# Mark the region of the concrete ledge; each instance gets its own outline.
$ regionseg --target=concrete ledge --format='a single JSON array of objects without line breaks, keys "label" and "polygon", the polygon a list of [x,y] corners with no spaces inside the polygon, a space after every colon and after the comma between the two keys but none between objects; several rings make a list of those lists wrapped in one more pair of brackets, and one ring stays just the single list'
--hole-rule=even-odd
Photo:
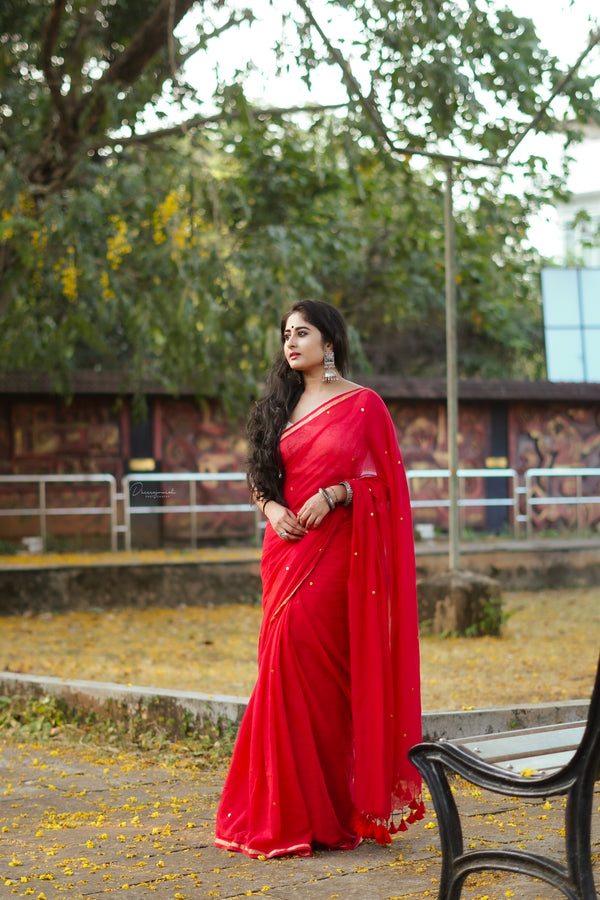
[{"label": "concrete ledge", "polygon": [[192,606],[207,606],[233,602],[257,602],[261,595],[259,561],[241,559],[228,561],[186,561],[151,563],[106,563],[98,566],[91,563],[81,566],[55,564],[47,567],[13,567],[0,570],[0,616],[45,611],[57,612],[92,609],[107,609],[129,607],[142,609],[154,606],[175,607],[183,603]]},{"label": "concrete ledge", "polygon": [[139,719],[158,722],[175,737],[209,723],[213,725],[228,724],[239,725],[248,703],[247,698],[214,694],[209,694],[78,680],[69,681],[54,677],[27,675],[0,671],[0,693],[6,696],[18,696],[35,697],[49,696],[60,697],[72,708],[86,712],[93,712],[117,719]]},{"label": "concrete ledge", "polygon": [[[0,693],[6,696],[24,696],[31,697],[52,696],[61,697],[69,706],[79,710],[96,712],[118,719],[138,717],[159,723],[175,736],[200,728],[207,723],[218,726],[228,725],[239,726],[249,698],[89,681],[68,681],[53,677],[28,675],[0,671]],[[511,706],[470,710],[430,711],[423,712],[423,739],[432,740],[444,737],[448,739],[549,724],[558,724],[586,718],[589,705],[588,699],[544,704],[531,704],[515,707]]]},{"label": "concrete ledge", "polygon": [[[491,577],[499,582],[502,591],[594,586],[600,578],[600,537],[583,539],[545,539],[514,541],[495,539],[479,542],[464,542],[460,548],[460,569]],[[448,570],[448,544],[435,542],[416,543],[417,574],[419,578],[428,578]]]},{"label": "concrete ledge", "polygon": [[422,718],[423,740],[435,740],[442,738],[452,739],[552,724],[563,724],[588,718],[589,700],[574,700],[543,704],[528,704],[520,706],[509,706],[468,710],[432,711],[424,711]]},{"label": "concrete ledge", "polygon": [[[182,604],[203,606],[237,602],[259,602],[261,593],[259,548],[233,547],[185,551],[141,551],[137,553],[51,554],[39,557],[0,557],[0,616],[32,612],[124,607],[176,606]],[[464,543],[461,547],[460,568],[498,580],[502,591],[597,585],[600,579],[600,537],[587,539],[516,541],[493,540],[477,543]],[[448,544],[442,540],[416,543],[417,576],[421,580],[448,571]]]}]

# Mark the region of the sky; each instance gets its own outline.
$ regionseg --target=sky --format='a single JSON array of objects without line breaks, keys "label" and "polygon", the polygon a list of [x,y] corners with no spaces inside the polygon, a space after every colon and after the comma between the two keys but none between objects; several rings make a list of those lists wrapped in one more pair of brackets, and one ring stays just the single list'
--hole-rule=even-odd
[{"label": "sky", "polygon": [[[246,25],[222,35],[218,40],[218,56],[193,58],[187,72],[188,77],[201,88],[203,97],[209,94],[207,87],[214,79],[212,68],[217,65],[223,76],[230,74],[250,57],[259,61],[261,71],[257,71],[249,80],[249,92],[257,103],[261,102],[267,105],[287,105],[291,102],[313,102],[332,103],[343,102],[348,98],[345,89],[341,83],[339,69],[335,66],[326,67],[310,93],[296,71],[276,78],[272,61],[272,43],[279,35],[279,14],[273,14],[270,0],[253,0],[252,9],[258,20],[250,26]],[[505,3],[500,0],[496,6],[512,5],[518,15],[532,18],[542,42],[552,52],[567,64],[573,63],[585,46],[590,29],[590,20],[600,21],[600,8],[597,0],[515,0]],[[350,34],[351,17],[340,10],[333,21],[328,22],[320,0],[313,0],[312,5],[316,16],[336,43],[342,41],[344,34]],[[294,0],[276,0],[277,11],[289,9],[303,17]],[[361,61],[353,60],[353,69],[360,76]],[[600,54],[595,50],[596,62],[600,62]],[[244,6],[245,0],[238,0],[240,6]]]},{"label": "sky", "polygon": [[[321,73],[311,92],[294,71],[284,76],[275,77],[271,51],[273,39],[279,37],[274,22],[280,18],[271,13],[269,0],[254,0],[252,8],[259,21],[252,26],[244,26],[218,38],[218,59],[193,59],[186,72],[187,78],[199,87],[199,95],[206,97],[212,93],[210,87],[214,82],[214,67],[218,66],[223,77],[230,75],[250,57],[260,61],[260,69],[250,77],[248,94],[258,106],[283,106],[312,103],[343,103],[347,98],[337,67],[328,67]],[[532,18],[542,43],[566,65],[573,64],[587,44],[589,33],[594,23],[600,20],[599,0],[512,0],[497,6],[512,5],[518,15]],[[571,170],[568,185],[573,192],[600,190],[600,138],[589,142],[577,150],[575,163]],[[551,210],[546,210],[532,225],[530,235],[532,242],[543,252],[551,252],[552,232],[555,227]],[[329,24],[324,17],[322,23],[328,33],[338,41],[351,30],[341,10]],[[559,143],[555,140],[541,138],[534,151],[552,158],[554,168],[558,168],[560,159]],[[276,0],[278,11],[286,6],[298,10],[293,0]],[[312,7],[319,19],[322,15],[319,0],[313,0]],[[600,65],[600,48],[596,48],[591,58],[596,66]],[[360,60],[353,64],[353,71],[360,77]]]},{"label": "sky", "polygon": [[[516,7],[521,15],[530,16],[534,21],[540,38],[547,48],[567,64],[572,65],[586,46],[590,28],[590,20],[600,22],[600,7],[597,0],[576,0],[571,4],[558,0],[517,0]],[[574,150],[575,161],[571,168],[567,184],[569,189],[575,193],[600,191],[600,131],[594,139],[588,139]],[[550,257],[558,257],[562,252],[562,235],[559,229],[558,218],[553,208],[547,207],[532,220],[529,235],[530,242],[543,254]],[[546,152],[558,159],[559,152],[557,143],[539,142]],[[596,48],[590,57],[597,66],[600,61],[600,50]]]},{"label": "sky", "polygon": [[[576,0],[571,4],[562,0],[517,0],[515,7],[520,15],[532,17],[541,40],[551,51],[568,65],[573,64],[587,45],[590,28],[590,20],[600,22],[600,6],[597,0]],[[594,140],[577,153],[578,161],[571,173],[569,184],[570,189],[576,192],[600,190],[600,167],[597,162],[600,151],[600,140]],[[596,66],[600,65],[600,49],[596,48],[591,56]]]}]

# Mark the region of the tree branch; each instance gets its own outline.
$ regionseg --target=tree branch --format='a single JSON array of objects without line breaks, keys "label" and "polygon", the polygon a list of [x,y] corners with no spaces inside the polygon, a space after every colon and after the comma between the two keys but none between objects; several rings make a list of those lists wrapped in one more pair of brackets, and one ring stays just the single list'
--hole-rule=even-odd
[{"label": "tree branch", "polygon": [[588,45],[582,52],[578,58],[568,71],[558,83],[547,100],[542,106],[529,124],[509,147],[503,162],[506,163],[512,155],[516,149],[522,142],[528,133],[535,129],[543,117],[551,103],[563,90],[572,78],[579,68],[584,60],[594,47],[600,43],[600,29],[590,35]]},{"label": "tree branch", "polygon": [[[204,39],[210,40],[220,36],[231,28],[239,25],[246,21],[251,21],[254,17],[251,10],[245,10],[242,15],[238,16],[236,14],[232,14],[226,23],[219,27],[214,29],[208,34],[204,32]],[[199,51],[204,49],[202,40],[197,43],[180,55],[180,59],[179,68]]]},{"label": "tree branch", "polygon": [[[198,128],[220,122],[226,122],[240,120],[242,112],[232,111],[225,113],[217,113],[211,116],[198,116],[174,126],[150,132],[135,134],[125,137],[111,137],[89,144],[87,148],[90,151],[96,151],[108,147],[148,144],[161,139],[184,133],[193,128]],[[311,114],[347,108],[347,103],[333,104],[285,107],[278,107],[246,110],[245,115],[249,112],[257,118],[268,117],[279,117],[303,112]]]},{"label": "tree branch", "polygon": [[343,80],[351,99],[357,98],[367,116],[375,126],[378,133],[388,146],[393,150],[394,144],[374,102],[363,95],[360,85],[353,74],[349,64],[339,49],[334,46],[314,16],[306,0],[296,0],[305,14],[310,24],[318,33],[328,50],[332,59],[338,64],[342,71]]},{"label": "tree branch", "polygon": [[338,49],[331,42],[315,18],[306,0],[295,0],[305,13],[309,22],[315,29],[325,44],[332,58],[342,68],[343,78],[351,99],[354,94],[368,117],[375,126],[377,132],[393,153],[403,156],[417,155],[434,160],[462,164],[482,165],[486,166],[499,167],[503,165],[500,161],[491,158],[480,160],[457,154],[447,154],[409,146],[399,146],[391,136],[382,119],[375,102],[369,97],[365,97],[358,82],[352,72],[349,64]]},{"label": "tree branch", "polygon": [[98,6],[90,1],[89,6],[79,13],[77,28],[68,48],[64,54],[66,60],[71,61],[67,71],[71,79],[71,94],[74,90],[78,97],[81,93],[81,87],[83,80],[83,65],[85,56],[84,51],[89,37],[92,31]]},{"label": "tree branch", "polygon": [[184,16],[191,8],[197,0],[160,0],[159,5],[151,16],[143,22],[142,27],[133,37],[125,50],[111,65],[104,73],[97,83],[98,87],[107,84],[121,83],[126,84],[133,84],[150,60],[167,44],[169,23],[175,28]]},{"label": "tree branch", "polygon": [[92,90],[80,97],[76,113],[79,118],[85,110],[88,114],[86,130],[88,134],[94,130],[105,108],[103,90],[108,85],[134,83],[151,60],[163,47],[168,46],[170,27],[176,27],[184,16],[198,0],[160,0],[159,4],[150,17],[144,20],[141,26],[122,53],[114,59],[111,65],[104,72],[101,78],[94,82]]},{"label": "tree branch", "polygon": [[53,99],[54,104],[62,120],[66,117],[66,103],[61,91],[61,81],[58,76],[56,69],[52,62],[52,57],[56,44],[60,23],[65,5],[65,0],[54,0],[53,6],[49,13],[45,23],[40,53],[40,66]]}]

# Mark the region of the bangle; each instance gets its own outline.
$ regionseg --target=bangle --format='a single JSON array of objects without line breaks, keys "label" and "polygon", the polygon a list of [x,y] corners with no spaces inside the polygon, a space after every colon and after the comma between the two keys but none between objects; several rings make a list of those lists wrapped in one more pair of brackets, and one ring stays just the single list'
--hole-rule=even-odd
[{"label": "bangle", "polygon": [[319,492],[326,501],[331,511],[335,510],[336,503],[327,491],[323,488],[319,488]]},{"label": "bangle", "polygon": [[353,490],[351,486],[348,481],[341,481],[340,484],[346,488],[347,495],[345,500],[342,505],[347,506],[351,505],[353,498]]},{"label": "bangle", "polygon": [[267,499],[263,504],[262,508],[262,512],[265,516],[266,515],[265,510],[268,503],[274,501],[271,499]]}]

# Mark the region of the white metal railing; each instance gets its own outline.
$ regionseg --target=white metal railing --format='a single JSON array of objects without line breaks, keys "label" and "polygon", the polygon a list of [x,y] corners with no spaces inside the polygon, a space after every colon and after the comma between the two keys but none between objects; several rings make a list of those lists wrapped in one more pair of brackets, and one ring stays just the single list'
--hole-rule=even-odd
[{"label": "white metal railing", "polygon": [[[591,477],[600,478],[600,468],[580,468],[558,467],[553,469],[534,468],[527,470],[525,474],[525,493],[526,511],[525,516],[527,537],[531,538],[533,523],[529,510],[537,506],[560,505],[576,505],[577,528],[578,533],[582,530],[582,515],[584,507],[589,504],[600,504],[600,494],[584,495],[583,490],[583,479]],[[541,496],[534,494],[534,480],[555,478],[558,477],[575,479],[575,494],[555,496],[549,495]]]},{"label": "white metal railing", "polygon": [[[209,482],[246,482],[245,473],[146,473],[142,474],[129,474],[123,478],[123,529],[125,536],[125,549],[130,551],[132,539],[132,526],[131,519],[133,515],[148,514],[167,514],[182,513],[190,515],[190,542],[193,549],[197,547],[197,514],[232,512],[246,512],[254,514],[254,526],[257,539],[260,533],[260,515],[255,505],[251,503],[207,504],[197,503],[197,485]],[[140,492],[136,496],[149,495],[147,499],[166,500],[170,494],[166,491],[148,491],[143,487],[147,483],[167,484],[172,483],[186,483],[189,487],[189,504],[159,504],[131,505],[131,497],[135,495],[135,485],[140,485]]]},{"label": "white metal railing", "polygon": [[[109,474],[77,474],[63,475],[50,474],[46,475],[0,475],[0,485],[5,484],[37,484],[38,507],[9,508],[0,508],[0,516],[12,516],[39,517],[40,536],[42,541],[42,549],[46,548],[47,534],[47,518],[51,516],[80,515],[109,515],[111,550],[117,550],[117,535],[118,531],[116,478]],[[59,507],[49,506],[46,487],[50,484],[72,484],[106,484],[108,488],[108,504],[104,506],[82,507]]]},{"label": "white metal railing", "polygon": [[[520,520],[519,507],[518,473],[513,469],[468,469],[457,470],[459,491],[458,502],[459,509],[470,507],[502,507],[512,509],[513,515],[513,529],[516,537]],[[465,497],[465,480],[470,479],[502,478],[508,481],[511,491],[507,498]],[[405,471],[409,484],[420,479],[437,479],[442,478],[449,482],[450,473],[449,469],[413,469]],[[411,498],[411,509],[430,508],[449,508],[450,504],[449,497],[422,500]]]},{"label": "white metal railing", "polygon": [[[264,526],[263,518],[252,503],[198,503],[198,485],[204,483],[228,483],[245,482],[246,474],[239,472],[223,473],[132,473],[122,478],[122,491],[118,492],[115,477],[107,474],[74,475],[0,475],[0,489],[3,484],[37,484],[37,506],[14,508],[0,508],[0,516],[17,516],[39,517],[40,538],[45,549],[47,538],[47,519],[51,516],[90,515],[105,515],[109,517],[110,543],[112,551],[118,549],[118,535],[123,533],[125,549],[130,551],[132,544],[132,517],[139,515],[180,513],[189,516],[190,544],[194,549],[198,542],[198,516],[219,513],[247,513],[253,515],[255,535],[258,543]],[[562,467],[553,469],[533,468],[526,471],[522,483],[515,469],[458,469],[459,493],[458,502],[459,510],[470,508],[505,508],[511,513],[514,535],[518,536],[520,524],[525,524],[527,537],[532,537],[534,512],[537,507],[575,505],[578,533],[583,529],[583,516],[586,506],[600,504],[600,493],[584,492],[584,480],[591,477],[600,478],[600,468],[572,468]],[[410,469],[405,472],[415,495],[411,500],[412,510],[449,508],[448,486],[450,474],[448,469]],[[106,484],[108,492],[107,504],[90,506],[48,506],[47,484]],[[468,496],[467,488],[469,479],[499,479],[505,479],[507,486],[507,497],[486,497]],[[539,479],[573,478],[571,493],[555,496],[538,493]],[[445,480],[445,495],[421,499],[422,488],[417,481]],[[164,490],[162,485],[188,484],[189,502],[168,503],[169,498],[175,495],[175,490]],[[131,502],[134,496],[143,497],[147,501],[136,505]],[[160,490],[147,489],[149,484],[159,484]]]}]

